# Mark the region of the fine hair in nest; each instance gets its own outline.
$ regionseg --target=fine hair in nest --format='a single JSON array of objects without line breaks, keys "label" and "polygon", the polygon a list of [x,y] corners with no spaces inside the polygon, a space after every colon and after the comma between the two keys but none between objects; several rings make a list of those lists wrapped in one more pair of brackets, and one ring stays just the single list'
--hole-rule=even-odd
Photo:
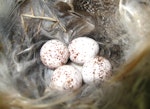
[{"label": "fine hair in nest", "polygon": [[[51,109],[55,108],[70,109],[111,109],[128,109],[126,108],[135,109],[149,109],[148,101],[150,100],[148,84],[150,83],[150,75],[148,72],[150,67],[149,59],[150,47],[149,43],[150,21],[149,22],[150,14],[150,0],[16,0],[12,1],[6,0],[1,0],[0,3],[0,74],[0,108],[5,109]],[[64,93],[62,92],[54,92],[44,93],[47,83],[47,77],[51,71],[41,63],[39,53],[41,46],[47,41],[53,39],[57,39],[67,44],[75,38],[84,36],[92,38],[98,42],[100,47],[99,55],[103,56],[108,59],[109,59],[113,67],[113,77],[108,81],[98,86],[94,85],[84,85],[78,91]]]}]

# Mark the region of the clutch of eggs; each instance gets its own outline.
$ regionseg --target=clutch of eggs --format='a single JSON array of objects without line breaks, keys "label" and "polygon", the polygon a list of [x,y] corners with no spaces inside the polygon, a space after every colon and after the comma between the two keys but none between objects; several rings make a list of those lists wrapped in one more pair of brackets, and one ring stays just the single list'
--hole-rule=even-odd
[{"label": "clutch of eggs", "polygon": [[[53,89],[60,91],[76,90],[82,86],[82,81],[87,84],[96,83],[96,84],[102,82],[100,81],[104,81],[111,76],[111,65],[109,61],[103,57],[99,56],[97,56],[99,51],[99,44],[94,40],[90,38],[86,37],[80,37],[71,41],[68,47],[63,42],[54,39],[46,42],[41,48],[40,53],[40,58],[43,64],[54,71],[49,79],[50,79],[50,82],[46,90]],[[67,61],[70,59],[71,62]]]}]

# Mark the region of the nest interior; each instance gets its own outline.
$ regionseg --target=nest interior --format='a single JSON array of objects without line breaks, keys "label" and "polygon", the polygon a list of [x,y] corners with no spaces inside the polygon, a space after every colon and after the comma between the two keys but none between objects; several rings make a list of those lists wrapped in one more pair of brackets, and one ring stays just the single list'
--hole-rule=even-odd
[{"label": "nest interior", "polygon": [[[40,60],[39,52],[42,45],[47,41],[53,39],[57,39],[67,44],[75,38],[84,36],[92,38],[98,42],[100,47],[99,55],[103,56],[108,59],[109,59],[113,67],[113,73],[117,72],[121,66],[125,64],[128,59],[127,53],[128,54],[130,50],[131,52],[130,47],[134,41],[133,40],[128,31],[123,25],[121,21],[121,16],[119,12],[119,6],[120,0],[17,0],[13,1],[5,0],[7,1],[1,0],[0,20],[0,52],[1,50],[2,63],[1,68],[8,74],[1,74],[3,78],[1,81],[3,82],[5,86],[1,85],[1,87],[11,86],[10,89],[24,97],[28,99],[38,99],[44,96],[45,87],[46,87],[45,77],[51,72],[48,68],[44,66]],[[78,107],[81,108],[91,108],[90,103],[96,104],[96,106],[104,105],[107,101],[102,101],[98,98],[103,97],[106,93],[108,94],[106,90],[114,90],[114,87],[111,87],[106,83],[109,86],[104,90],[95,86],[83,86],[78,92],[74,92],[75,94],[71,96],[76,103],[72,106],[78,105],[82,100],[82,104]],[[65,95],[58,93],[55,94],[51,92],[41,103],[49,103],[55,101],[61,96],[61,98],[67,99],[69,99],[65,97],[71,93]],[[63,102],[55,107],[59,106],[63,106],[66,104]],[[8,89],[2,88],[2,91],[5,90],[9,93]],[[114,97],[119,92],[115,90]],[[5,82],[7,78],[10,82]],[[93,88],[95,88],[95,93],[93,93]],[[87,95],[90,99],[86,100]],[[145,1],[143,2],[147,4],[149,2]],[[83,104],[88,104],[87,107]],[[66,105],[70,108],[70,105]],[[7,4],[7,9],[5,8]],[[120,84],[116,84],[120,86]],[[73,101],[69,101],[69,103]]]}]

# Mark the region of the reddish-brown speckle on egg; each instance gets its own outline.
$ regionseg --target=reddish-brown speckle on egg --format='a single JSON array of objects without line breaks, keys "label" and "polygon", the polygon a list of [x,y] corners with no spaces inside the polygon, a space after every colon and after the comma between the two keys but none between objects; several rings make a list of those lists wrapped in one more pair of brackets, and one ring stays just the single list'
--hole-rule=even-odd
[{"label": "reddish-brown speckle on egg", "polygon": [[77,88],[81,87],[82,83],[82,77],[81,72],[80,72],[75,68],[69,65],[64,65],[60,67],[55,70],[52,75],[50,82],[50,88],[55,89],[61,91],[69,91],[79,89]]},{"label": "reddish-brown speckle on egg", "polygon": [[88,84],[95,83],[96,83],[96,84],[106,80],[107,79],[112,75],[111,69],[112,69],[110,62],[106,59],[102,57],[98,56],[88,61],[83,65],[82,72],[83,81]]},{"label": "reddish-brown speckle on egg", "polygon": [[40,51],[40,56],[42,63],[46,66],[51,69],[54,69],[66,63],[67,63],[69,56],[69,52],[67,46],[65,44],[58,40],[49,40],[51,41],[47,41],[42,47]]}]

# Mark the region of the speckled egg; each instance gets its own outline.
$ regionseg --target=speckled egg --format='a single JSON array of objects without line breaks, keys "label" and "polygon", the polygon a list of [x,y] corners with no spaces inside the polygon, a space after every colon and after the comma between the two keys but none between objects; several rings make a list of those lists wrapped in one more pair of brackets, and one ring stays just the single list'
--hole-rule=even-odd
[{"label": "speckled egg", "polygon": [[83,81],[88,84],[94,84],[92,83],[96,84],[94,83],[98,84],[103,81],[104,81],[110,77],[111,77],[112,74],[111,69],[112,71],[111,63],[108,61],[110,60],[108,60],[103,57],[98,56],[86,62],[83,66],[82,70],[81,74],[82,72]]},{"label": "speckled egg", "polygon": [[90,38],[86,37],[81,37],[77,38],[73,40],[72,41],[69,45],[68,47],[70,54],[70,60],[74,62],[82,65],[85,62],[91,58],[95,57],[98,53],[99,51],[99,47],[98,43],[94,40]]},{"label": "speckled egg", "polygon": [[53,73],[50,82],[51,80],[50,84],[50,88],[53,89],[60,91],[70,91],[75,90],[81,87],[82,83],[82,77],[81,72],[80,72],[75,68],[72,66],[68,65],[64,65],[56,69]]},{"label": "speckled egg", "polygon": [[69,56],[69,52],[67,46],[65,44],[58,40],[52,39],[54,40],[50,40],[45,43],[42,47],[40,51],[40,58],[43,64],[49,68],[52,69],[54,69],[58,67],[67,63]]}]

